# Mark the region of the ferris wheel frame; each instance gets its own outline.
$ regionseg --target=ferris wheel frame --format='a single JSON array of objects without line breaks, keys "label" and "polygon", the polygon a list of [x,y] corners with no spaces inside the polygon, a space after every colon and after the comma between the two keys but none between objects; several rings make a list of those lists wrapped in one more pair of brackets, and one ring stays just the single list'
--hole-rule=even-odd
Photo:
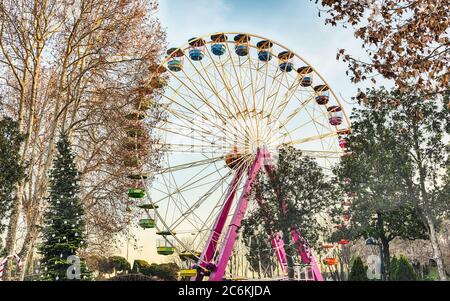
[{"label": "ferris wheel frame", "polygon": [[[253,185],[256,174],[264,165],[265,170],[268,175],[274,170],[275,166],[271,163],[264,164],[263,161],[267,161],[271,162],[269,151],[263,148],[258,148],[255,157],[250,164],[243,165],[236,169],[233,179],[229,186],[225,203],[228,203],[228,199],[232,202],[240,181],[243,181],[243,175],[248,174],[248,178],[245,182],[242,193],[234,212],[233,217],[233,221],[226,234],[226,243],[223,244],[214,267],[208,266],[211,262],[211,250],[217,251],[217,245],[214,245],[214,241],[218,242],[217,236],[221,236],[226,220],[223,216],[228,216],[226,212],[221,212],[214,222],[214,228],[210,233],[206,246],[201,255],[195,254],[191,254],[198,258],[197,265],[199,273],[197,276],[190,278],[193,280],[202,280],[206,274],[202,272],[210,268],[212,270],[209,276],[209,280],[217,281],[223,279],[228,260],[237,235],[237,229],[245,213],[248,202],[249,194]],[[205,35],[197,38],[192,39],[186,44],[176,49],[165,57],[159,66],[166,66],[174,54],[179,51],[186,53],[188,49],[192,47],[192,43],[201,40],[208,41],[204,44],[205,48],[215,42],[206,40],[212,35]],[[162,224],[162,228],[156,225],[157,231],[168,231],[167,234],[162,236],[166,240],[169,235],[188,252],[192,252],[182,243],[171,229],[170,225],[166,223],[162,215],[155,209],[155,214],[158,222]],[[285,269],[287,268],[286,259],[286,255],[284,251],[282,239],[275,233],[271,242],[279,263]],[[301,249],[300,254],[303,260],[311,262],[316,280],[323,280],[314,257],[311,252],[305,244],[300,242]],[[290,53],[301,61],[312,70],[311,72],[318,76],[323,84],[327,87],[340,108],[343,107],[338,97],[325,80],[323,76],[302,57],[293,51],[289,50]],[[290,49],[279,43],[254,34],[237,32],[223,32],[218,34],[222,34],[226,36],[235,35],[243,35],[262,40],[269,41],[280,48],[287,50]],[[308,137],[309,140],[320,139],[338,136],[341,130],[335,125],[336,132],[327,133],[323,136],[319,135]],[[292,229],[291,234],[295,242],[302,240],[299,229]],[[346,130],[351,130],[350,121],[344,109],[341,110],[347,126]],[[170,172],[170,167],[154,172]],[[227,156],[219,156],[216,160],[225,160]],[[257,49],[257,47],[249,43],[248,47]],[[227,45],[233,43],[227,40],[223,43]],[[291,141],[293,145],[302,141]],[[220,229],[215,229],[218,224]],[[231,56],[230,47],[228,50]],[[241,220],[234,220],[235,217]]]}]

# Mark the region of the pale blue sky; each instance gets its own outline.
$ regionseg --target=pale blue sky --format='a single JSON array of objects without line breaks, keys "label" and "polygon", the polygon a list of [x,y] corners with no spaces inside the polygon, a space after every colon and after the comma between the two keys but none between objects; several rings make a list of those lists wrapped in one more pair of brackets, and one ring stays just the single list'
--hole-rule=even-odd
[{"label": "pale blue sky", "polygon": [[[341,99],[345,109],[349,115],[352,107],[349,103],[356,93],[357,87],[351,83],[345,72],[347,67],[345,63],[336,61],[336,53],[338,49],[343,48],[347,49],[353,54],[361,58],[365,58],[360,42],[355,39],[352,30],[345,30],[341,27],[335,28],[324,25],[324,18],[319,18],[317,8],[313,1],[305,0],[287,0],[281,1],[265,0],[160,0],[160,9],[157,15],[167,32],[167,41],[170,47],[182,46],[190,37],[201,36],[216,32],[245,32],[259,35],[278,42],[287,47],[301,56],[320,72],[331,87]],[[138,244],[143,247],[140,251],[130,250],[130,263],[135,259],[145,259],[151,262],[160,262],[170,259],[156,255],[155,236],[152,231],[144,231],[135,229],[138,239]]]},{"label": "pale blue sky", "polygon": [[[160,0],[160,10],[157,15],[167,31],[167,41],[170,46],[181,46],[190,38],[220,31],[231,32],[246,32],[256,34],[277,41],[303,57],[315,67],[325,78],[333,90],[346,101],[351,102],[350,98],[356,94],[357,87],[352,84],[346,74],[346,64],[335,60],[337,49],[343,48],[348,49],[353,54],[361,58],[365,58],[360,42],[355,38],[351,29],[346,30],[341,27],[324,26],[324,17],[319,17],[317,7],[314,1],[304,0],[286,0],[282,1],[266,0]],[[344,106],[349,113],[351,106],[344,102]]]}]

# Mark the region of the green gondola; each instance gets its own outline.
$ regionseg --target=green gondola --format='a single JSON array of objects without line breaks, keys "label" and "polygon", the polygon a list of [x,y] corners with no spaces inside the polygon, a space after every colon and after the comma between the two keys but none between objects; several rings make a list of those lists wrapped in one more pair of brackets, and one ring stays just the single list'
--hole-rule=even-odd
[{"label": "green gondola", "polygon": [[159,207],[158,205],[150,204],[142,204],[137,206],[139,207],[139,208],[148,210],[160,208]]},{"label": "green gondola", "polygon": [[128,192],[128,196],[131,198],[138,198],[138,199],[146,197],[145,196],[145,190],[143,189],[129,189]]},{"label": "green gondola", "polygon": [[201,255],[201,253],[199,252],[194,251],[190,252],[183,252],[179,253],[179,258],[183,261],[191,260],[196,261]]},{"label": "green gondola", "polygon": [[154,219],[146,218],[148,219],[143,219],[139,220],[139,226],[144,229],[146,229],[155,228],[156,224]]},{"label": "green gondola", "polygon": [[137,157],[132,156],[128,156],[124,159],[123,163],[125,167],[133,168],[134,167],[138,167],[139,165],[139,158]]},{"label": "green gondola", "polygon": [[142,100],[138,103],[137,107],[140,111],[144,111],[149,110],[152,108],[152,104],[153,104],[151,100],[147,98]]},{"label": "green gondola", "polygon": [[132,112],[126,115],[126,119],[134,121],[138,120],[142,120],[145,119],[146,116],[144,112],[135,111],[137,112]]},{"label": "green gondola", "polygon": [[166,230],[167,231],[159,231],[155,233],[158,235],[165,236],[169,236],[177,234],[175,232],[171,232]]},{"label": "green gondola", "polygon": [[138,138],[143,137],[145,136],[145,132],[142,128],[136,127],[129,127],[126,132],[127,132],[127,137],[130,138]]},{"label": "green gondola", "polygon": [[175,248],[174,247],[164,246],[159,246],[161,247],[157,247],[157,252],[159,255],[163,255],[165,256],[174,254],[175,250]]},{"label": "green gondola", "polygon": [[167,82],[164,78],[157,76],[151,80],[151,85],[153,88],[160,89],[165,87],[166,85],[167,87]]},{"label": "green gondola", "polygon": [[131,180],[145,180],[149,178],[148,174],[144,173],[135,173],[127,175],[127,178]]}]

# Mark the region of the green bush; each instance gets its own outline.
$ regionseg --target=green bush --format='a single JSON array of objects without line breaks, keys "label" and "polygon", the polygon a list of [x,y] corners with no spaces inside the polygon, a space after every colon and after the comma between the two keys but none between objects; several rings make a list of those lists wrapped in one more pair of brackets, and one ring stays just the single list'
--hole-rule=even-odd
[{"label": "green bush", "polygon": [[109,261],[117,274],[117,272],[122,272],[129,271],[131,267],[130,266],[129,262],[124,258],[120,256],[113,256],[109,258]]},{"label": "green bush", "polygon": [[155,276],[161,279],[161,280],[170,281],[176,281],[178,276],[178,273],[179,269],[177,265],[172,263],[167,263],[169,264],[152,264],[148,267],[141,270],[141,273],[148,276]]},{"label": "green bush", "polygon": [[353,261],[351,267],[350,273],[348,279],[348,281],[368,281],[367,273],[368,267],[364,265],[364,264],[362,260],[358,255]]},{"label": "green bush", "polygon": [[142,273],[144,270],[149,268],[150,266],[150,265],[147,261],[138,259],[136,259],[133,264],[132,273]]},{"label": "green bush", "polygon": [[411,265],[405,256],[401,255],[399,259],[397,260],[395,269],[391,271],[393,272],[390,276],[391,281],[417,281],[418,277],[414,270],[413,266]]},{"label": "green bush", "polygon": [[391,259],[389,269],[389,280],[394,281],[395,281],[396,273],[398,265],[398,260],[396,256],[395,256]]}]

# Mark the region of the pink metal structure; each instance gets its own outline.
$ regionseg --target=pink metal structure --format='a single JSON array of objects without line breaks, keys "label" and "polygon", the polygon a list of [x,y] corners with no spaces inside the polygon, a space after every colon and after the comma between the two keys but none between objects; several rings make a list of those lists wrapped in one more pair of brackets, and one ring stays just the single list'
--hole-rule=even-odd
[{"label": "pink metal structure", "polygon": [[[238,168],[227,193],[227,197],[207,242],[206,247],[200,258],[198,267],[199,273],[190,280],[200,281],[205,276],[209,276],[209,281],[219,281],[223,280],[224,274],[237,237],[239,228],[246,213],[252,189],[258,173],[263,166],[267,174],[271,177],[275,167],[272,162],[269,152],[263,148],[259,148],[252,164],[247,171],[248,175],[234,213],[224,238],[224,242],[220,250],[216,250],[220,238],[228,215],[236,193],[237,188],[244,172],[244,168]],[[316,281],[324,281],[316,261],[308,246],[303,242],[300,234],[300,230],[291,229],[291,233],[294,243],[299,243],[299,252],[302,259],[303,263],[310,264]],[[269,233],[269,237],[280,265],[283,271],[287,272],[287,264],[286,253],[284,249],[284,243],[279,233]],[[280,206],[286,214],[286,203],[280,200]],[[257,199],[260,206],[262,201]]]}]

